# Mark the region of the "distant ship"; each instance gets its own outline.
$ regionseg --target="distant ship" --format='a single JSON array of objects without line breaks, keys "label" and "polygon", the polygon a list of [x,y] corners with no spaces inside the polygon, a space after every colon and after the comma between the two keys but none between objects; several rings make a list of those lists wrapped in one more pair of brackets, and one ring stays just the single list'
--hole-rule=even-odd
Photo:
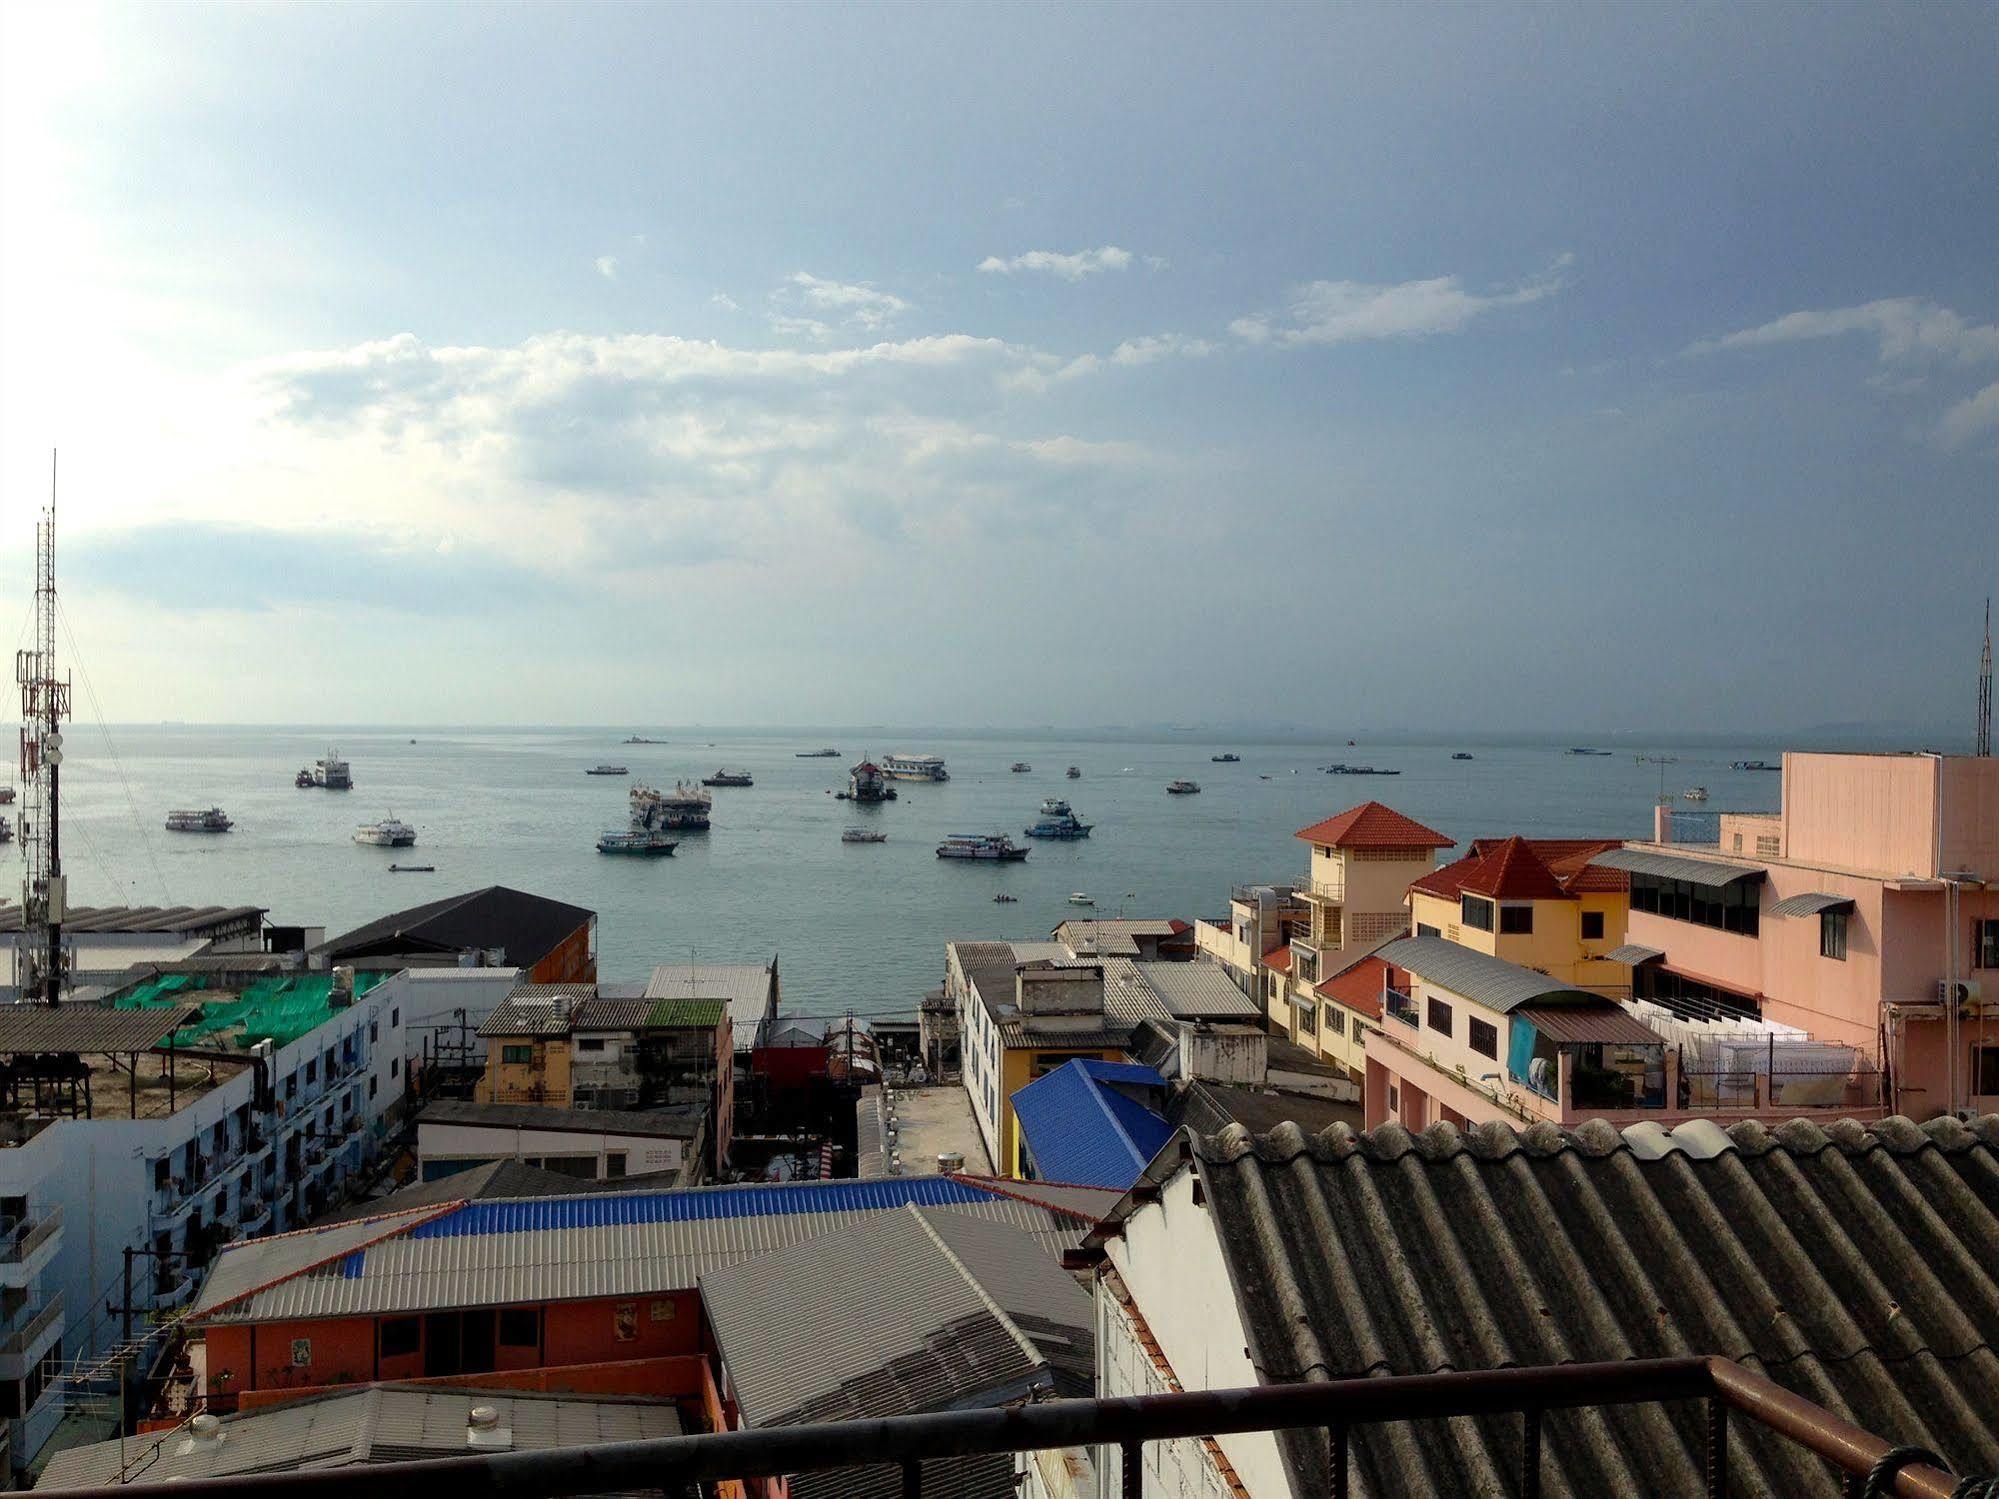
[{"label": "distant ship", "polygon": [[703,785],[711,787],[749,787],[754,785],[753,775],[748,770],[732,770],[725,768],[718,770],[710,776],[703,778]]},{"label": "distant ship", "polygon": [[936,854],[940,859],[985,861],[1017,861],[1026,859],[1030,852],[1029,848],[1015,844],[1003,834],[951,834],[937,847]]},{"label": "distant ship", "polygon": [[629,774],[627,766],[601,763],[585,770],[585,775],[596,776],[610,776],[621,777]]},{"label": "distant ship", "polygon": [[1566,752],[1571,755],[1586,756],[1608,756],[1613,753],[1609,750],[1587,747],[1571,747]]},{"label": "distant ship", "polygon": [[1781,765],[1773,764],[1759,760],[1739,760],[1731,763],[1730,770],[1739,771],[1751,771],[1774,772],[1781,771]]},{"label": "distant ship", "polygon": [[1169,795],[1183,795],[1200,794],[1201,788],[1198,783],[1190,780],[1178,779],[1169,783],[1166,789]]},{"label": "distant ship", "polygon": [[168,831],[202,833],[227,833],[234,825],[221,808],[213,807],[205,810],[173,810],[167,814],[164,825]]},{"label": "distant ship", "polygon": [[435,866],[430,864],[410,865],[391,863],[388,867],[388,872],[403,872],[426,873],[435,872]]},{"label": "distant ship", "polygon": [[1471,753],[1465,752],[1456,752],[1450,757],[1455,761],[1470,761],[1475,758]]},{"label": "distant ship", "polygon": [[1401,774],[1398,769],[1380,769],[1370,766],[1351,766],[1340,762],[1325,768],[1327,774],[1340,775],[1390,776]]},{"label": "distant ship", "polygon": [[390,816],[375,823],[364,824],[357,828],[353,836],[355,842],[366,845],[393,847],[411,846],[415,843],[417,830],[408,823]]},{"label": "distant ship", "polygon": [[840,752],[834,748],[822,748],[815,751],[795,752],[795,758],[836,758]]},{"label": "distant ship", "polygon": [[348,790],[352,788],[351,776],[349,763],[340,757],[337,751],[330,750],[326,758],[316,761],[312,776],[313,784],[328,790]]},{"label": "distant ship", "polygon": [[677,782],[671,792],[657,791],[643,784],[635,784],[629,792],[631,809],[630,820],[632,830],[644,832],[679,831],[705,831],[709,829],[712,796],[700,786]]},{"label": "distant ship", "polygon": [[1211,763],[1239,763],[1241,758],[1238,754],[1231,752],[1225,752],[1211,756]]},{"label": "distant ship", "polygon": [[869,844],[887,842],[887,833],[864,828],[851,827],[844,830],[842,834],[842,841],[846,843]]},{"label": "distant ship", "polygon": [[1028,762],[1020,761],[1016,761],[1011,764],[1009,768],[1012,773],[1028,773],[1032,771],[1032,766]]},{"label": "distant ship", "polygon": [[885,756],[881,769],[888,777],[898,780],[944,782],[950,779],[942,756],[927,754],[911,755],[905,754]]},{"label": "distant ship", "polygon": [[881,768],[871,761],[864,760],[850,769],[848,790],[838,794],[838,798],[865,804],[871,804],[897,799],[897,792],[888,784]]},{"label": "distant ship", "polygon": [[1067,768],[1065,773],[1067,778],[1074,779],[1081,778],[1082,773],[1078,766],[1072,765]]},{"label": "distant ship", "polygon": [[678,841],[661,832],[641,830],[613,830],[604,832],[598,839],[596,845],[598,851],[603,854],[647,856],[661,856],[673,854]]},{"label": "distant ship", "polygon": [[634,734],[621,741],[629,745],[662,745],[668,743],[668,741],[650,738]]}]

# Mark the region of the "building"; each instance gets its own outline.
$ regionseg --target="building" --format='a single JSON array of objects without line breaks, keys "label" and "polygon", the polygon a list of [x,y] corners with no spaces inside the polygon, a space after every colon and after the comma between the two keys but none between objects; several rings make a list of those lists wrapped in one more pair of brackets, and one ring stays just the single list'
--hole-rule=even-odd
[{"label": "building", "polygon": [[169,1484],[193,1480],[343,1468],[486,1451],[531,1452],[589,1443],[648,1440],[682,1435],[687,1430],[673,1401],[631,1396],[579,1397],[523,1391],[463,1391],[416,1384],[382,1384],[356,1390],[329,1392],[280,1405],[221,1416],[206,1415],[160,1433],[72,1447],[53,1456],[37,1485],[52,1488]]},{"label": "building", "polygon": [[[174,965],[200,957],[242,958],[274,951],[274,932],[266,927],[264,908],[250,906],[173,907],[72,907],[63,915],[62,938],[67,960],[65,970],[74,991],[108,990],[123,984],[133,969],[151,965]],[[19,903],[0,903],[0,1003],[20,998],[15,976],[21,920]]]},{"label": "building", "polygon": [[1054,928],[1051,937],[1077,955],[1118,956],[1147,961],[1181,961],[1195,957],[1199,949],[1190,922],[1174,919],[1093,918],[1067,919]]},{"label": "building", "polygon": [[371,1218],[383,1218],[416,1208],[435,1208],[460,1202],[578,1195],[595,1191],[663,1190],[679,1185],[679,1170],[648,1175],[641,1173],[597,1181],[551,1171],[514,1158],[494,1159],[446,1177],[403,1185],[379,1197],[356,1200],[316,1218],[314,1228]]},{"label": "building", "polygon": [[523,981],[534,983],[592,983],[596,977],[596,916],[586,909],[497,884],[387,915],[311,948],[311,957],[317,964],[394,969],[420,966],[509,967],[520,970]]},{"label": "building", "polygon": [[1415,933],[1430,934],[1547,974],[1578,988],[1620,997],[1629,993],[1629,967],[1609,955],[1624,943],[1629,905],[1629,877],[1625,872],[1592,862],[1597,855],[1621,846],[1621,840],[1513,838],[1472,840],[1466,857],[1424,875],[1409,885],[1408,900]]},{"label": "building", "polygon": [[912,1204],[1010,1224],[1056,1252],[1073,1245],[1115,1199],[1110,1194],[1003,1184],[962,1177],[932,1176],[642,1192],[597,1192],[572,1197],[453,1202],[231,1245],[223,1249],[186,1320],[204,1337],[205,1396],[229,1392],[247,1403],[269,1391],[297,1393],[352,1382],[544,1371],[607,1363],[652,1362],[664,1378],[703,1361],[704,1339],[696,1289],[701,1276]]},{"label": "building", "polygon": [[1067,1062],[1021,1088],[1012,1099],[1020,1136],[1019,1161],[1020,1177],[1125,1190],[1134,1182],[1174,1130],[1157,1108],[1164,1102],[1167,1081],[1149,1066],[1078,1059]]},{"label": "building", "polygon": [[760,1044],[765,1033],[776,1024],[782,998],[777,957],[766,963],[664,963],[655,966],[645,988],[643,997],[655,1001],[721,1001],[727,1006],[734,1049],[745,1052]]},{"label": "building", "polygon": [[517,1161],[564,1177],[610,1182],[631,1175],[667,1175],[675,1185],[695,1185],[706,1177],[708,1103],[639,1112],[437,1100],[427,1106],[417,1120],[418,1180],[431,1183],[495,1161]]},{"label": "building", "polygon": [[[1714,1353],[1737,1361],[1889,1441],[1934,1449],[1960,1474],[1999,1470],[1999,1258],[1981,1251],[1999,1232],[1999,1119],[1957,1121],[1713,1126],[1657,1126],[1405,1131],[1191,1135],[1167,1149],[1086,1246],[1097,1259],[1099,1396]],[[1538,1466],[1546,1492],[1585,1495],[1705,1493],[1706,1430],[1700,1401],[1546,1412]],[[1514,1494],[1521,1466],[1521,1417],[1510,1413],[1356,1426],[1349,1437],[1353,1492],[1379,1495]],[[1304,1430],[1149,1444],[1143,1491],[1150,1498],[1309,1499],[1332,1492],[1325,1432]],[[1755,1420],[1730,1421],[1728,1493],[1756,1499],[1841,1493],[1831,1465]],[[1105,1449],[1105,1492],[1118,1491],[1116,1449]]]},{"label": "building", "polygon": [[1199,951],[1219,964],[1243,992],[1265,1003],[1269,999],[1262,960],[1265,953],[1288,944],[1292,933],[1309,929],[1311,912],[1297,896],[1295,883],[1236,885],[1232,890],[1228,916],[1224,919],[1205,918],[1194,923],[1194,934]]},{"label": "building", "polygon": [[1780,811],[1763,817],[1726,814],[1704,820],[1700,843],[1676,836],[1688,819],[1662,808],[1655,839],[1596,859],[1630,875],[1631,909],[1622,959],[1633,964],[1633,993],[1690,1022],[1747,1017],[1789,1027],[1817,1041],[1855,1048],[1887,1069],[1889,1111],[1924,1118],[1955,1110],[1999,1110],[1999,760],[1963,756],[1793,753],[1783,756]]}]

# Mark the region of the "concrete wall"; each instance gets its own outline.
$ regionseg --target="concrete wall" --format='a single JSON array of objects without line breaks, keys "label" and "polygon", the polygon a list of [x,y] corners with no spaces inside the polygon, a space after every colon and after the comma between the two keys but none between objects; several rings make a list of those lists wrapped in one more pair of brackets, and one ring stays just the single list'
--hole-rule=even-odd
[{"label": "concrete wall", "polygon": [[609,1157],[617,1153],[625,1156],[624,1176],[681,1168],[687,1145],[678,1139],[625,1135],[604,1131],[526,1129],[509,1126],[418,1121],[418,1167],[420,1180],[436,1179],[438,1165],[449,1162],[458,1168],[503,1158],[539,1162],[554,1158],[590,1160],[594,1179],[609,1179]]},{"label": "concrete wall", "polygon": [[[1169,1393],[1171,1388],[1142,1342],[1130,1314],[1113,1293],[1107,1280],[1100,1279],[1095,1295],[1096,1389],[1101,1398]],[[1147,1480],[1144,1492],[1166,1499],[1234,1499],[1201,1440],[1191,1438],[1148,1444],[1146,1452]]]}]

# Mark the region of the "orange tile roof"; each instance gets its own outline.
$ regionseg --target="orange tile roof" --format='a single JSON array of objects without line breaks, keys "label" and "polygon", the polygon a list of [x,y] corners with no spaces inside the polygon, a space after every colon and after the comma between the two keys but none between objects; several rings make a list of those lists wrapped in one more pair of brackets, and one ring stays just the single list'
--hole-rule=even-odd
[{"label": "orange tile roof", "polygon": [[1600,852],[1623,846],[1620,839],[1526,839],[1515,836],[1503,839],[1485,838],[1471,840],[1468,855],[1411,883],[1410,890],[1453,899],[1466,891],[1495,898],[1522,899],[1565,899],[1585,893],[1614,892],[1628,889],[1628,875],[1622,871],[1600,868],[1588,862]]},{"label": "orange tile roof", "polygon": [[1274,948],[1264,953],[1262,959],[1264,965],[1277,972],[1288,973],[1291,967],[1292,953],[1288,945]]},{"label": "orange tile roof", "polygon": [[1490,852],[1465,878],[1462,888],[1472,893],[1499,899],[1527,900],[1572,898],[1547,865],[1523,839],[1515,836],[1505,840]]},{"label": "orange tile roof", "polygon": [[1374,1020],[1382,1018],[1381,991],[1393,972],[1391,966],[1379,957],[1369,957],[1316,986],[1318,996],[1333,1000]]},{"label": "orange tile roof", "polygon": [[1453,840],[1376,801],[1370,800],[1328,819],[1297,831],[1295,837],[1316,845],[1360,849],[1431,849],[1453,847]]}]

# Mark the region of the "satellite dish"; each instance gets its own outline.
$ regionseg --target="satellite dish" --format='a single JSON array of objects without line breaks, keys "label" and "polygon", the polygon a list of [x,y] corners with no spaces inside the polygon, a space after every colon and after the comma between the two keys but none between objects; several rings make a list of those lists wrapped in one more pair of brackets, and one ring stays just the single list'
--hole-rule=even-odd
[{"label": "satellite dish", "polygon": [[52,729],[44,737],[44,747],[51,751],[60,751],[64,741],[60,731]]},{"label": "satellite dish", "polygon": [[62,752],[59,746],[51,746],[46,748],[43,757],[44,763],[51,767],[59,767],[63,758]]}]

